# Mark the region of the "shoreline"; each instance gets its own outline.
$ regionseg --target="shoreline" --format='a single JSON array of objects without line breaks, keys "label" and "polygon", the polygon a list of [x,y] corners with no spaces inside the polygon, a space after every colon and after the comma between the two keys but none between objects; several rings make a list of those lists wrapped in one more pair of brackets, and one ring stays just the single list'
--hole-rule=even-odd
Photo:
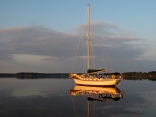
[{"label": "shoreline", "polygon": [[[31,78],[29,79],[48,78],[69,78],[69,74],[71,73],[42,73],[26,72],[21,72],[19,73],[0,73],[0,78],[3,78],[7,77],[5,78],[13,77],[21,79],[26,79]],[[131,80],[144,80],[142,79],[154,80],[152,81],[156,80],[156,71],[152,71],[150,72],[126,72],[122,73],[122,77],[123,75],[124,79]]]}]

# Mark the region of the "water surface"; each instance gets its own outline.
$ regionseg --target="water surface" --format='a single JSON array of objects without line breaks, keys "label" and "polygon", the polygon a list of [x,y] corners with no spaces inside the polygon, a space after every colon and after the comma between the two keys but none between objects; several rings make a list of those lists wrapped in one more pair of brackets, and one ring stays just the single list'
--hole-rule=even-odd
[{"label": "water surface", "polygon": [[84,117],[88,116],[93,117],[101,117],[105,116],[110,117],[114,116],[117,117],[146,117],[155,117],[156,111],[156,81],[151,81],[145,80],[139,81],[125,80],[119,84],[118,89],[122,92],[124,92],[124,97],[117,101],[110,99],[109,98],[108,102],[92,101],[89,102],[89,115],[88,112],[88,103],[86,95],[75,95],[77,96],[70,95],[69,90],[73,90],[75,88],[75,84],[73,83],[72,79],[54,79],[50,78],[42,79],[28,79],[6,78],[0,78],[0,117],[44,117],[75,117],[73,116],[80,117]]}]

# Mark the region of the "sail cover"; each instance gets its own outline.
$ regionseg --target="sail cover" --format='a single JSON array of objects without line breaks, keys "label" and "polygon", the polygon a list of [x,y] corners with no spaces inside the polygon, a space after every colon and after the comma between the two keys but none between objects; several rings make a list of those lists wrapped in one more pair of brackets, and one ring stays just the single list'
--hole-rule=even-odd
[{"label": "sail cover", "polygon": [[88,69],[87,73],[91,73],[100,72],[107,72],[107,70],[105,69]]}]

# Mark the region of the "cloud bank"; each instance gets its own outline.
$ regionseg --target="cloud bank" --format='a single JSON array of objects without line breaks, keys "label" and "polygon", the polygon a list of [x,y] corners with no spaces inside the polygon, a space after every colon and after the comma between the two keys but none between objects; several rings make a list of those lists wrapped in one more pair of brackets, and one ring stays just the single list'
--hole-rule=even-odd
[{"label": "cloud bank", "polygon": [[[1,72],[20,72],[24,71],[41,72],[70,72],[71,70],[78,43],[80,42],[78,51],[77,56],[80,56],[77,59],[78,63],[75,63],[75,72],[81,72],[81,63],[82,58],[85,58],[84,46],[86,46],[85,42],[87,30],[87,24],[83,24],[76,27],[73,33],[67,33],[59,32],[40,26],[34,26],[16,27],[4,29],[0,29],[0,56]],[[116,25],[112,23],[108,22],[101,21],[91,22],[91,38],[93,45],[94,58],[97,62],[96,63],[96,68],[102,67],[101,64],[104,61],[108,62],[107,60],[112,63],[112,67],[116,70],[120,69],[122,71],[127,70],[131,71],[133,69],[132,65],[136,66],[135,62],[151,60],[149,54],[149,57],[145,59],[142,59],[142,56],[148,55],[149,53],[144,47],[144,43],[146,40],[138,38],[134,32],[122,29],[121,29]],[[152,59],[154,62],[156,59]],[[107,64],[108,70],[109,68]]]}]

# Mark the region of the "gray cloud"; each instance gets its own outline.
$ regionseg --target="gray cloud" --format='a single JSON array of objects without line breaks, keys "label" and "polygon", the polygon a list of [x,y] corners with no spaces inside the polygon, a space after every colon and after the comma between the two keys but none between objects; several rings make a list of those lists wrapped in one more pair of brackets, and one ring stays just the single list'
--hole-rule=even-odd
[{"label": "gray cloud", "polygon": [[[77,48],[77,44],[79,43],[80,35],[83,35],[81,37],[79,48],[77,55],[80,56],[84,56],[84,50],[87,50],[83,47],[85,44],[86,33],[87,25],[85,24],[77,26],[75,33],[67,33],[57,32],[53,30],[51,30],[41,26],[36,26],[18,27],[5,29],[1,29],[0,32],[0,61],[5,61],[5,62],[9,61],[14,62],[14,58],[13,56],[17,54],[36,55],[47,56],[47,58],[43,58],[40,60],[49,62],[47,61],[57,60],[58,66],[62,66],[59,64],[65,65],[64,67],[70,64],[70,67]],[[93,46],[94,50],[94,56],[100,56],[101,59],[103,56],[100,52],[102,52],[109,55],[108,59],[106,55],[104,55],[105,60],[110,59],[112,63],[119,61],[129,59],[127,60],[132,60],[136,58],[137,58],[144,53],[144,50],[141,48],[143,39],[137,38],[136,39],[135,33],[132,33],[132,31],[123,30],[114,24],[107,22],[98,21],[91,24],[92,28],[91,27],[92,35],[92,41],[95,45]],[[84,29],[81,34],[79,33],[81,29],[79,28],[84,28]],[[100,62],[96,64],[99,68]],[[95,57],[98,62],[100,60],[96,57]],[[132,42],[137,42],[137,45],[136,43]]]},{"label": "gray cloud", "polygon": [[5,52],[8,54],[31,54],[44,55],[63,56],[64,56],[69,53],[64,53],[67,48],[69,52],[70,51],[69,46],[65,46],[72,44],[72,39],[74,42],[74,38],[77,37],[69,34],[65,34],[57,32],[52,31],[54,30],[49,30],[43,27],[22,27],[20,28],[0,30],[1,44],[1,51]]},{"label": "gray cloud", "polygon": [[[93,21],[95,22],[91,22],[91,29],[92,33],[91,31],[92,34],[97,36],[98,35],[102,35],[108,38],[109,37],[111,39],[116,39],[114,38],[122,39],[134,39],[134,37],[132,38],[132,36],[137,36],[135,35],[137,34],[133,31],[128,30],[124,29],[120,29],[117,25],[110,22],[104,21]],[[86,23],[87,24],[83,24],[79,25],[76,29],[78,30],[76,31],[82,31],[86,33],[87,32],[88,24]],[[140,39],[135,38],[135,39],[140,40]]]}]

